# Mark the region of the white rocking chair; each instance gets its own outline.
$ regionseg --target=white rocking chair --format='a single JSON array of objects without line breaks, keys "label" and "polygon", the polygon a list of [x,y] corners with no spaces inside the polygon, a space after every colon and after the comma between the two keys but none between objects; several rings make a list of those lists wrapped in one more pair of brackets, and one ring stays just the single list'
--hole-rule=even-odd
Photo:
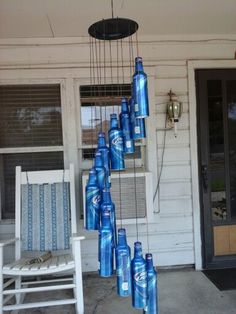
[{"label": "white rocking chair", "polygon": [[[75,309],[77,314],[84,314],[83,287],[81,261],[81,241],[84,237],[77,237],[74,176],[74,168],[71,164],[69,170],[36,171],[28,172],[21,172],[21,167],[16,166],[16,201],[15,234],[16,238],[6,241],[0,242],[0,313],[7,311],[70,304],[75,304]],[[74,298],[66,299],[54,300],[31,303],[23,303],[25,294],[35,292],[45,292],[45,297],[48,291],[62,290],[64,289],[73,289],[74,294]],[[15,262],[5,265],[3,263],[3,253],[4,247],[15,242]],[[45,261],[37,261],[37,257],[41,256],[44,252],[49,252],[50,258]],[[15,304],[9,304],[10,299],[15,296],[16,298]],[[48,278],[48,275],[53,275],[53,277]],[[10,287],[15,283],[15,288]],[[64,277],[69,273],[70,277]],[[29,277],[27,281],[24,278]]]}]

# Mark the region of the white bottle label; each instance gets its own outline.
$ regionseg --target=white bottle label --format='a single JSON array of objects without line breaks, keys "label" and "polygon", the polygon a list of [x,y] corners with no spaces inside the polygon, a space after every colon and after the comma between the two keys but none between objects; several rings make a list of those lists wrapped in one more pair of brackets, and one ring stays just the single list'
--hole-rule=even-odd
[{"label": "white bottle label", "polygon": [[131,141],[127,141],[126,143],[126,147],[129,148],[131,148]]},{"label": "white bottle label", "polygon": [[141,127],[137,126],[135,128],[135,134],[140,134],[140,128]]},{"label": "white bottle label", "polygon": [[128,282],[124,282],[123,284],[122,282],[122,289],[124,290],[128,290],[129,288]]},{"label": "white bottle label", "polygon": [[135,112],[138,112],[139,108],[138,104],[135,104],[134,109],[135,107]]}]

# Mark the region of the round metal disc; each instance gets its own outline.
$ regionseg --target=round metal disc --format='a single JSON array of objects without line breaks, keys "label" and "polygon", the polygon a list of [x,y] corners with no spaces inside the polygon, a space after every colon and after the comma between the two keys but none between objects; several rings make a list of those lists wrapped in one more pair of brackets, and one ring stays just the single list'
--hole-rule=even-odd
[{"label": "round metal disc", "polygon": [[128,37],[135,33],[138,29],[138,24],[134,21],[129,19],[123,18],[109,18],[111,19],[107,19],[99,21],[93,24],[89,27],[88,32],[91,36],[97,39],[104,40],[116,40]]}]

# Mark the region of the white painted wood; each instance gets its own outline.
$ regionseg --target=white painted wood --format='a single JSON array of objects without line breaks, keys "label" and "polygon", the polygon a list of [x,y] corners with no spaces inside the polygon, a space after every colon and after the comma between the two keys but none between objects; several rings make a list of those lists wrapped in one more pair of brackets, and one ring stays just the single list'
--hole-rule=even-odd
[{"label": "white painted wood", "polygon": [[0,148],[0,154],[5,154],[16,153],[25,153],[42,152],[50,152],[59,151],[63,151],[63,146],[47,146],[45,147],[23,147],[5,148]]},{"label": "white painted wood", "polygon": [[76,303],[76,299],[64,299],[62,300],[50,301],[31,303],[27,303],[16,305],[8,305],[3,307],[3,310],[6,311],[11,311],[24,309],[35,308],[51,306],[57,306],[61,305],[74,304]]},{"label": "white painted wood", "polygon": [[4,295],[8,295],[18,293],[24,293],[31,292],[29,293],[44,291],[51,291],[62,290],[71,289],[75,287],[75,284],[66,284],[62,285],[58,285],[42,287],[37,287],[31,288],[33,287],[28,288],[14,289],[5,290],[3,293]]},{"label": "white painted wood", "polygon": [[22,172],[21,175],[21,184],[28,184],[26,183],[33,184],[38,184],[49,183],[47,184],[55,183],[59,183],[64,181],[65,182],[70,182],[70,175],[69,170],[41,170],[43,171],[38,171]]},{"label": "white painted wood", "polygon": [[82,279],[82,272],[81,253],[81,248],[80,239],[76,238],[73,238],[72,247],[75,263],[75,267],[76,271],[74,277],[75,284],[75,288],[76,300],[77,300],[76,305],[76,313],[79,314],[83,314],[84,312],[83,292]]}]

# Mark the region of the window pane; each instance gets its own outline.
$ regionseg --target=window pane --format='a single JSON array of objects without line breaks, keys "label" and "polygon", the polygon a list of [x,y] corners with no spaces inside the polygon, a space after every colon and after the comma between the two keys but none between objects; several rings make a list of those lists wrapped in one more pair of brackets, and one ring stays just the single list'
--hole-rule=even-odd
[{"label": "window pane", "polygon": [[0,123],[0,148],[13,147],[52,146],[62,145],[62,133],[61,110],[60,85],[16,85],[0,86],[0,114],[1,118]]},{"label": "window pane", "polygon": [[97,143],[97,135],[99,131],[104,131],[107,137],[110,124],[110,114],[114,113],[119,114],[120,107],[120,103],[114,103],[83,103],[81,109],[82,132],[82,145],[89,145],[93,144],[93,145]]},{"label": "window pane", "polygon": [[210,167],[209,167],[211,179],[211,193],[212,215],[213,220],[217,221],[220,220],[226,220],[227,216],[226,203],[226,193],[225,170],[225,155],[224,144],[223,121],[223,110],[222,95],[221,80],[210,80],[207,85],[208,97],[208,108],[209,130],[209,137],[210,163]]},{"label": "window pane", "polygon": [[36,153],[10,154],[4,154],[0,155],[1,182],[0,180],[2,207],[2,219],[13,219],[15,215],[15,166],[21,166],[23,171],[49,170],[58,169],[64,169],[63,152],[46,152],[40,153]]}]

